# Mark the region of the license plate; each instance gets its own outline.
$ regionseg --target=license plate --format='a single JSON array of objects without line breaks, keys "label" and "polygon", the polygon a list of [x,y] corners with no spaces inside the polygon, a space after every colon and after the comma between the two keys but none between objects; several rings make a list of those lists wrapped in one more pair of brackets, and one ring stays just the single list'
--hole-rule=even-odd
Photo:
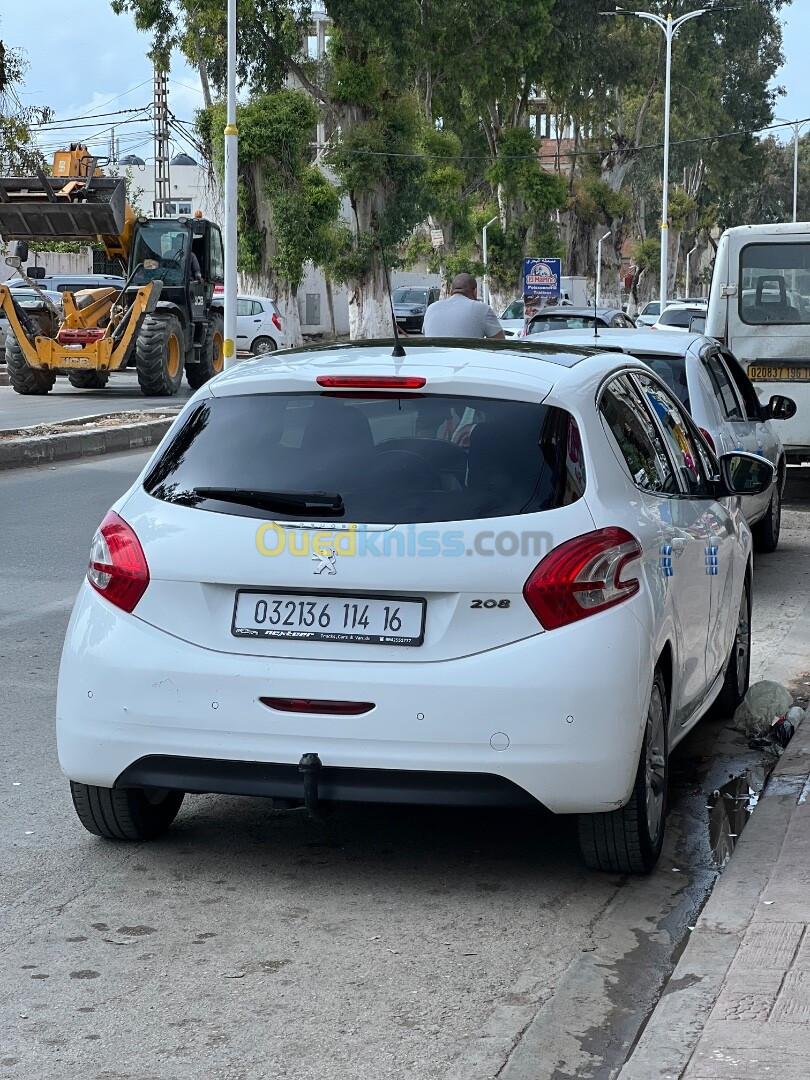
[{"label": "license plate", "polygon": [[753,381],[810,381],[810,365],[798,365],[794,366],[774,364],[753,363],[748,365],[748,376]]},{"label": "license plate", "polygon": [[388,645],[419,646],[423,643],[426,600],[420,599],[401,600],[389,597],[374,597],[345,594],[315,594],[238,590],[236,597],[231,633],[238,637],[295,639],[302,640]]}]

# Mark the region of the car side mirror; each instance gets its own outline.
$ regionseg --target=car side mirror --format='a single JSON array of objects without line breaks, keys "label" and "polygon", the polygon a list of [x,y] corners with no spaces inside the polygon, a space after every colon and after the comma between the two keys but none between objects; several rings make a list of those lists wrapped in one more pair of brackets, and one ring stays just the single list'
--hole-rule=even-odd
[{"label": "car side mirror", "polygon": [[775,469],[771,462],[759,455],[742,452],[735,452],[721,455],[719,459],[721,482],[725,495],[754,495],[766,493],[774,483]]},{"label": "car side mirror", "polygon": [[790,419],[796,414],[797,408],[795,401],[787,396],[781,395],[773,395],[770,400],[767,408],[768,418],[776,420],[785,420]]}]

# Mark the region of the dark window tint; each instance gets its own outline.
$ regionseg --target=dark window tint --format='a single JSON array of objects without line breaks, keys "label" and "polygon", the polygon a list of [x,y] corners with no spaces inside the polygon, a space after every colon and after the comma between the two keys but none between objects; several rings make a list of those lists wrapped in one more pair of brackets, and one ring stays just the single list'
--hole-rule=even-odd
[{"label": "dark window tint", "polygon": [[645,375],[638,373],[634,376],[656,417],[668,447],[670,459],[675,462],[677,470],[684,492],[693,499],[711,496],[709,478],[703,465],[703,458],[692,435],[689,423],[673,398],[656,382]]},{"label": "dark window tint", "polygon": [[461,520],[531,513],[570,504],[582,496],[586,480],[578,427],[568,413],[556,408],[532,403],[437,395],[402,397],[387,395],[369,398],[324,394],[262,394],[208,399],[191,414],[150,473],[144,487],[156,498],[224,513],[293,520],[325,520],[315,509],[252,507],[236,501],[223,501],[200,489],[280,493],[291,498],[329,494],[332,506],[329,520],[390,524]]},{"label": "dark window tint", "polygon": [[660,325],[671,326],[682,328],[689,328],[693,318],[704,314],[703,310],[698,310],[686,308],[667,308],[660,316],[658,320]]},{"label": "dark window tint", "polygon": [[741,421],[743,416],[729,376],[718,352],[712,351],[706,356],[704,361],[708,370],[715,396],[723,415],[728,419],[734,421]]},{"label": "dark window tint", "polygon": [[678,494],[679,490],[659,432],[649,412],[636,390],[624,376],[612,381],[604,391],[600,403],[600,411],[637,486],[653,493]]},{"label": "dark window tint", "polygon": [[670,356],[648,355],[633,350],[633,355],[647,364],[668,387],[681,404],[688,410],[690,407],[685,358],[681,356]]},{"label": "dark window tint", "polygon": [[754,422],[761,422],[760,404],[755,388],[740,364],[732,354],[723,349],[722,354],[725,365],[738,390],[739,394],[743,401],[747,418]]},{"label": "dark window tint", "polygon": [[221,283],[224,279],[224,255],[221,235],[218,229],[211,228],[209,236],[209,280],[214,283]]}]

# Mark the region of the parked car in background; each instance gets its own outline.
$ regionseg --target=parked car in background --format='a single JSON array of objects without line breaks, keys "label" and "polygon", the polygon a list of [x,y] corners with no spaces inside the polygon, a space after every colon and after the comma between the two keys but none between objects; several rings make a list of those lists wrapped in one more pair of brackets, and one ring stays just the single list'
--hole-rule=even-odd
[{"label": "parked car in background", "polygon": [[[516,338],[521,336],[525,326],[525,304],[523,299],[514,299],[503,312],[499,320],[507,338]],[[554,306],[557,307],[570,308],[574,306],[570,300],[563,295]]]},{"label": "parked car in background", "polygon": [[273,300],[266,297],[251,295],[238,295],[237,300],[237,335],[236,346],[238,351],[246,351],[255,354],[270,353],[285,347],[286,341],[279,312]]},{"label": "parked car in background", "polygon": [[665,828],[669,753],[719,697],[728,716],[749,686],[752,537],[734,495],[770,488],[773,466],[753,454],[724,455],[718,466],[681,404],[649,367],[627,356],[504,341],[422,346],[409,342],[406,371],[394,371],[389,343],[294,350],[284,366],[265,359],[230,370],[199,388],[129,491],[114,504],[92,541],[89,567],[67,630],[56,698],[58,749],[78,817],[90,832],[115,840],[146,841],[168,830],[187,792],[272,796],[318,813],[321,800],[532,807],[579,815],[579,842],[588,866],[617,873],[648,872],[659,857]]},{"label": "parked car in background", "polygon": [[[689,303],[675,302],[668,304],[651,327],[656,330],[667,330],[689,332],[691,327],[694,330],[704,328],[707,311],[707,301],[697,303]],[[693,319],[702,320],[702,325],[693,326]]]},{"label": "parked car in background", "polygon": [[[27,286],[21,287],[13,286],[11,290],[15,299],[23,309],[33,314],[43,306],[42,298],[35,290]],[[0,350],[4,355],[5,349],[6,336],[9,331],[9,324],[4,312],[0,309]],[[55,304],[61,312],[62,298],[61,293],[56,291],[43,289],[45,296]]]},{"label": "parked car in background", "polygon": [[636,316],[636,322],[637,326],[642,326],[651,327],[656,321],[660,313],[661,307],[659,300],[652,300],[643,305]]},{"label": "parked car in background", "polygon": [[[45,290],[60,292],[75,292],[88,289],[107,288],[114,288],[120,291],[125,286],[125,278],[119,275],[99,274],[56,274],[35,278],[38,285]],[[11,289],[31,287],[24,278],[16,278],[6,283]]]},{"label": "parked car in background", "polygon": [[609,308],[567,308],[546,307],[526,322],[525,337],[535,337],[550,331],[561,330],[576,330],[589,328],[611,328],[634,329],[636,325],[631,317],[619,309]]},{"label": "parked car in background", "polygon": [[440,299],[440,290],[438,286],[423,287],[415,286],[403,286],[394,290],[393,296],[394,314],[397,325],[408,333],[422,333],[426,308]]},{"label": "parked car in background", "polygon": [[753,533],[756,550],[769,553],[776,549],[780,535],[782,498],[786,475],[786,455],[779,432],[779,421],[788,420],[795,414],[795,403],[788,397],[774,394],[766,405],[759,401],[755,388],[742,366],[729,350],[706,336],[665,331],[645,335],[608,330],[600,333],[596,340],[585,332],[554,334],[554,340],[566,346],[579,347],[587,345],[600,349],[622,351],[648,364],[688,410],[716,453],[721,454],[740,449],[760,455],[772,463],[775,470],[773,482],[768,491],[742,498],[742,508]]}]

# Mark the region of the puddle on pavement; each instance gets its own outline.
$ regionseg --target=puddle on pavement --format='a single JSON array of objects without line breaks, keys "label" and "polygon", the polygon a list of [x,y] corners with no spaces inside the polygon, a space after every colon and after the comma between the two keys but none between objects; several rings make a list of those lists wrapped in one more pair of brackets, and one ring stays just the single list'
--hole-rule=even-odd
[{"label": "puddle on pavement", "polygon": [[741,834],[760,798],[770,769],[760,764],[749,768],[745,773],[732,778],[708,797],[707,804],[709,815],[709,837],[712,856],[715,865],[721,869],[727,864]]}]

